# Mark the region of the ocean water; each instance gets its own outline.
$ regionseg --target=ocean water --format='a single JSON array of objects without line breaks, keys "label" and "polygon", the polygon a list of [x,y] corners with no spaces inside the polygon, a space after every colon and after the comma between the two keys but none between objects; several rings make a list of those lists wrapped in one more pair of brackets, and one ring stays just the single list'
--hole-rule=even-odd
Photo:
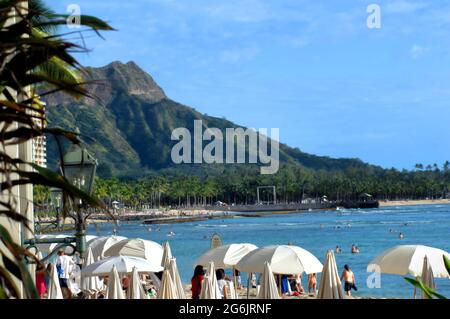
[{"label": "ocean water", "polygon": [[[413,298],[413,287],[400,276],[381,274],[381,288],[367,288],[366,281],[369,275],[365,269],[371,260],[386,249],[401,244],[422,244],[450,251],[450,205],[428,205],[421,206],[384,207],[377,209],[367,209],[307,212],[285,215],[276,215],[264,217],[248,217],[177,224],[155,225],[144,225],[137,223],[121,223],[119,227],[108,224],[101,225],[98,231],[89,225],[88,233],[94,235],[110,235],[115,226],[120,236],[148,239],[161,243],[168,240],[171,246],[173,254],[176,258],[182,281],[187,284],[192,276],[195,259],[208,249],[211,241],[203,236],[211,237],[215,232],[221,236],[225,244],[232,243],[246,242],[261,246],[292,243],[310,251],[323,263],[328,249],[334,249],[338,245],[342,247],[342,254],[335,255],[339,273],[343,268],[344,264],[348,264],[355,273],[358,290],[352,294],[358,296],[368,296],[392,298]],[[436,279],[437,290],[450,298],[450,279]],[[360,254],[351,254],[350,250],[352,243],[360,247]],[[303,286],[307,287],[306,275],[302,277]],[[399,239],[399,232],[404,233],[404,239]],[[166,236],[171,231],[175,232],[175,236]]]}]

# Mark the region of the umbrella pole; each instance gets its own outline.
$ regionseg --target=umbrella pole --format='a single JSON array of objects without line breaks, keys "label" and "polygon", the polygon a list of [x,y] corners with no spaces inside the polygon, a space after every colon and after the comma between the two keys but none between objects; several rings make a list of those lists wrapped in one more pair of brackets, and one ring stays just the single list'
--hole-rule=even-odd
[{"label": "umbrella pole", "polygon": [[414,299],[416,299],[416,287],[414,287]]},{"label": "umbrella pole", "polygon": [[278,275],[279,281],[279,293],[281,299],[282,296],[282,282],[281,275]]},{"label": "umbrella pole", "polygon": [[233,267],[233,273],[234,283],[234,287],[236,294],[237,298],[238,296],[238,289],[237,285],[236,270],[234,266]]},{"label": "umbrella pole", "polygon": [[251,279],[252,273],[248,273],[248,278],[247,293],[247,299],[249,299],[249,295],[251,287],[250,288],[251,283]]}]

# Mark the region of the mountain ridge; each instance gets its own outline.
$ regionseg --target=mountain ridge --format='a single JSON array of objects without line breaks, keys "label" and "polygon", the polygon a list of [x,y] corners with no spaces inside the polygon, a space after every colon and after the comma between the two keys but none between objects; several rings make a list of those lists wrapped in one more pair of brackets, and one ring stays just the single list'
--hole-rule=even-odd
[{"label": "mountain ridge", "polygon": [[[193,108],[171,100],[149,74],[132,61],[125,63],[116,60],[105,66],[97,68],[88,67],[86,81],[96,80],[95,83],[87,85],[88,91],[97,99],[83,98],[78,101],[63,94],[55,94],[47,99],[47,109],[50,126],[73,130],[78,126],[82,137],[88,148],[100,161],[99,172],[101,177],[122,176],[138,176],[145,172],[166,170],[195,171],[192,167],[186,167],[187,164],[177,165],[173,164],[170,157],[170,150],[176,142],[170,139],[172,130],[179,127],[185,127],[192,132],[194,120],[202,120],[204,128],[216,127],[220,129],[244,127],[222,118],[202,114]],[[353,167],[365,167],[369,169],[382,169],[376,166],[367,164],[358,159],[350,158],[337,159],[325,156],[317,156],[303,152],[280,142],[280,163],[287,165],[297,165],[316,170],[343,170]],[[48,137],[48,157],[50,167],[56,167],[57,149],[54,139]],[[226,169],[226,165],[215,167],[202,165],[200,170],[205,172]]]}]

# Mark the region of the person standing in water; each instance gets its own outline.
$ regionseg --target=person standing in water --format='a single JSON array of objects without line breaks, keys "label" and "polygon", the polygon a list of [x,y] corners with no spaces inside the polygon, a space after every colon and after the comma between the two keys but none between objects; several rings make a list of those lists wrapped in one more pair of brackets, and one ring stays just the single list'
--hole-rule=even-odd
[{"label": "person standing in water", "polygon": [[317,280],[316,273],[313,273],[308,275],[308,294],[310,294],[312,289],[312,291],[314,296],[316,295],[316,290]]},{"label": "person standing in water", "polygon": [[341,278],[344,282],[344,289],[348,297],[349,296],[350,298],[351,294],[351,289],[357,290],[355,283],[355,277],[353,272],[348,265],[345,265],[344,268]]}]

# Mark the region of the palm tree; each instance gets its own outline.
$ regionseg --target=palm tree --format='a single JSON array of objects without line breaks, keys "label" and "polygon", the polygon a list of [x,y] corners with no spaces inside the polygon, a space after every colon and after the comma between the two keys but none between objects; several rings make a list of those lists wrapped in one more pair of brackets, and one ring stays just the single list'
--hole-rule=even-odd
[{"label": "palm tree", "polygon": [[[6,146],[17,145],[48,133],[63,136],[75,143],[79,143],[75,134],[58,129],[44,128],[37,124],[37,120],[46,122],[46,117],[36,96],[37,89],[41,92],[41,96],[62,92],[78,97],[90,95],[75,75],[77,70],[84,70],[72,54],[73,50],[83,51],[83,47],[66,40],[62,34],[53,34],[47,33],[65,23],[66,15],[54,15],[44,19],[43,10],[38,15],[38,2],[31,2],[29,9],[23,5],[28,3],[22,0],[0,0],[0,126],[2,130],[0,142],[0,171],[3,178],[1,182],[2,198],[0,202],[0,214],[27,227],[30,222],[16,209],[14,190],[18,185],[40,185],[61,188],[64,193],[64,204],[73,203],[75,197],[82,199],[84,203],[97,207],[103,207],[102,203],[69,183],[65,177],[22,159],[8,152]],[[20,298],[21,294],[15,283],[14,277],[24,284],[24,296],[30,298],[39,298],[36,289],[24,261],[25,257],[35,259],[37,258],[13,241],[7,228],[0,224],[1,239],[8,252],[0,251],[2,258],[8,258],[8,268],[0,265],[0,298]],[[93,30],[112,30],[108,24],[94,17],[81,16],[81,24]],[[7,270],[16,269],[12,273]],[[65,205],[65,212],[69,207]]]}]

